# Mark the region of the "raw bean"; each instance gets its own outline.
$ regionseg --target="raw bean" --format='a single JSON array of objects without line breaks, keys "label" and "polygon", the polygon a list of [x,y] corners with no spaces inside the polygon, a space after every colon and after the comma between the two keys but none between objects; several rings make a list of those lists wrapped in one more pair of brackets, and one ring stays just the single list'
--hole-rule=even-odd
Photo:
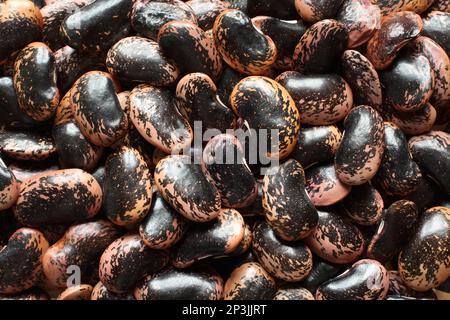
[{"label": "raw bean", "polygon": [[145,219],[141,222],[139,229],[140,236],[146,245],[153,249],[165,249],[173,246],[182,239],[188,229],[189,224],[187,220],[175,210],[164,200],[159,192],[155,192],[153,196],[152,204]]},{"label": "raw bean", "polygon": [[387,122],[384,125],[385,136],[384,137],[386,147],[380,167],[376,176],[375,180],[387,194],[403,196],[407,195],[416,190],[418,187],[422,178],[422,174],[420,169],[416,162],[414,162],[409,151],[406,138],[403,132],[397,127],[391,123]]},{"label": "raw bean", "polygon": [[82,133],[89,141],[98,146],[105,147],[109,147],[119,140],[125,135],[128,124],[127,116],[122,110],[118,99],[113,81],[110,75],[106,73],[97,71],[92,71],[83,75],[77,80],[72,89],[72,110],[76,121]]},{"label": "raw bean", "polygon": [[0,157],[0,211],[5,210],[13,206],[17,200],[19,195],[19,183],[16,178],[12,171],[8,168],[2,159]]},{"label": "raw bean", "polygon": [[197,24],[197,18],[193,9],[187,4],[178,0],[151,1],[147,0],[136,0],[133,5],[133,9],[131,15],[131,23],[133,28],[139,35],[157,41],[158,33],[163,26],[165,24],[171,21],[184,20]]},{"label": "raw bean", "polygon": [[219,256],[233,252],[241,242],[244,237],[245,229],[244,221],[239,212],[233,209],[221,209],[216,220],[210,222],[199,224],[193,224],[184,237],[173,250],[173,257],[172,264],[178,268],[186,268],[190,266],[196,261],[210,257]]},{"label": "raw bean", "polygon": [[[294,19],[298,17],[295,7],[295,0],[246,0],[248,12],[251,16],[263,15],[276,17],[282,19]],[[238,7],[243,5],[234,5]],[[233,2],[240,2],[238,1],[230,1]]]},{"label": "raw bean", "polygon": [[349,194],[352,187],[343,183],[337,177],[334,164],[326,164],[324,165],[319,165],[311,168],[306,171],[306,184],[305,188],[314,206],[329,206],[339,202]]},{"label": "raw bean", "polygon": [[257,182],[245,161],[244,150],[240,142],[235,136],[228,134],[223,134],[215,137],[208,142],[203,152],[203,158],[202,167],[206,176],[211,180],[220,193],[223,206],[230,208],[241,208],[249,205],[256,199],[257,193]]},{"label": "raw bean", "polygon": [[362,106],[354,108],[346,118],[344,123],[345,129],[342,140],[336,152],[335,159],[336,174],[341,181],[350,185],[360,185],[365,183],[372,179],[376,174],[381,163],[385,147],[384,134],[384,125],[383,120],[379,113],[374,109],[368,106]]},{"label": "raw bean", "polygon": [[222,62],[213,40],[199,27],[191,22],[187,21],[172,21],[164,25],[160,30],[158,36],[158,42],[161,49],[167,57],[173,59],[180,68],[182,74],[198,72],[205,73],[213,79],[217,79],[222,69]]},{"label": "raw bean", "polygon": [[300,16],[305,20],[312,23],[320,21],[325,19],[334,17],[337,13],[342,4],[343,4],[344,0],[320,0],[316,1],[310,0],[295,0],[295,6]]},{"label": "raw bean", "polygon": [[31,178],[22,183],[18,200],[14,208],[14,212],[17,219],[23,224],[29,226],[38,226],[44,224],[71,223],[77,220],[88,219],[96,215],[100,209],[102,197],[102,189],[93,176],[79,169],[68,169],[42,173]]},{"label": "raw bean", "polygon": [[420,34],[422,30],[423,24],[420,16],[412,12],[405,11],[395,13],[385,18],[382,22],[381,27],[368,42],[367,49],[367,56],[377,70],[382,70],[387,68],[395,59],[399,51],[409,42],[410,42]]},{"label": "raw bean", "polygon": [[58,287],[65,288],[70,284],[68,281],[71,274],[69,267],[75,265],[80,269],[80,274],[85,281],[85,276],[91,270],[97,266],[100,256],[110,243],[120,236],[119,230],[110,222],[103,220],[96,221],[78,224],[71,227],[66,231],[62,238],[48,249],[43,256],[42,264],[45,275],[52,285]]},{"label": "raw bean", "polygon": [[[340,76],[335,74],[323,75],[306,75],[293,71],[288,71],[275,78],[282,86],[284,86],[295,102],[301,116],[301,122],[306,124],[318,126],[319,125],[328,125],[336,123],[345,118],[353,106],[353,96],[349,85]],[[316,98],[320,96],[320,101]]]},{"label": "raw bean", "polygon": [[315,300],[315,299],[311,292],[310,293],[307,289],[301,288],[287,288],[285,289],[279,289],[276,294],[274,298],[274,300]]},{"label": "raw bean", "polygon": [[392,204],[385,213],[377,231],[370,243],[367,250],[367,256],[372,259],[385,263],[394,257],[408,241],[414,230],[415,224],[418,217],[418,212],[417,207],[413,202],[405,200],[401,200]]},{"label": "raw bean", "polygon": [[94,287],[91,294],[91,300],[135,300],[134,296],[130,293],[126,294],[118,294],[110,291],[104,286],[102,282],[98,282]]},{"label": "raw bean", "polygon": [[212,29],[215,20],[218,15],[229,7],[231,5],[227,1],[217,0],[191,0],[186,3],[192,10],[197,18],[199,27],[206,31]]},{"label": "raw bean", "polygon": [[171,61],[166,58],[162,53],[157,42],[140,37],[127,37],[117,42],[108,52],[106,63],[108,69],[111,74],[122,80],[127,81],[144,82],[151,85],[160,86],[168,86],[174,83],[177,79],[179,75],[179,68]]},{"label": "raw bean", "polygon": [[437,287],[446,281],[450,275],[450,209],[443,207],[433,207],[421,215],[416,231],[412,238],[401,252],[398,260],[400,276],[410,288],[422,292]]},{"label": "raw bean", "polygon": [[0,131],[0,150],[6,155],[12,158],[20,160],[41,160],[46,159],[56,153],[56,147],[52,138],[47,133],[34,132],[21,130],[19,131]]},{"label": "raw bean", "polygon": [[136,128],[145,139],[156,147],[167,153],[178,154],[190,145],[193,139],[193,133],[188,121],[178,110],[176,106],[176,99],[170,90],[146,85],[140,85],[133,89],[130,95],[130,118]]},{"label": "raw bean", "polygon": [[346,26],[340,22],[332,19],[328,19],[317,22],[306,31],[300,39],[294,52],[293,59],[293,68],[300,73],[312,74],[329,72],[347,47],[348,37],[348,32]]},{"label": "raw bean", "polygon": [[121,226],[125,226],[132,225],[141,221],[147,214],[152,202],[152,185],[150,180],[151,176],[147,165],[141,154],[135,149],[123,146],[108,157],[105,166],[105,178],[103,182],[103,209],[107,217],[114,223]]},{"label": "raw bean", "polygon": [[51,50],[43,43],[35,42],[30,44],[20,51],[16,59],[14,67],[14,86],[17,94],[17,98],[20,109],[28,116],[37,121],[44,121],[50,119],[53,115],[59,103],[60,96],[57,84],[55,59]]},{"label": "raw bean", "polygon": [[63,291],[57,298],[57,300],[90,300],[91,294],[93,289],[91,285],[83,284],[79,285],[78,285],[70,287]]},{"label": "raw bean", "polygon": [[181,270],[170,268],[153,275],[149,275],[142,280],[141,284],[135,288],[134,293],[137,300],[219,300],[222,298],[223,286],[223,280],[217,273],[207,270]]},{"label": "raw bean", "polygon": [[219,216],[221,205],[221,197],[217,190],[202,172],[201,165],[192,163],[190,156],[180,155],[172,155],[166,157],[159,161],[155,169],[155,182],[158,189],[165,200],[175,209],[182,214],[188,219],[197,222],[205,222],[214,220]]},{"label": "raw bean", "polygon": [[353,187],[350,193],[342,202],[342,210],[350,217],[352,221],[364,226],[373,225],[379,222],[383,215],[384,203],[383,199],[379,192],[369,183],[367,183],[360,186]]},{"label": "raw bean", "polygon": [[318,222],[318,216],[317,211],[308,196],[305,190],[305,175],[302,167],[299,162],[291,159],[287,161],[278,167],[273,169],[269,174],[264,177],[263,194],[263,206],[266,218],[271,227],[278,236],[287,241],[294,241],[305,238],[312,233],[317,226]]},{"label": "raw bean", "polygon": [[332,263],[345,264],[354,262],[362,254],[364,247],[364,240],[362,235],[358,228],[353,225],[342,218],[334,212],[318,211],[318,225],[310,236],[305,240],[309,248],[317,255],[323,259]]},{"label": "raw bean", "polygon": [[331,126],[323,126],[303,128],[300,130],[297,144],[291,155],[291,157],[297,160],[305,169],[315,164],[325,162],[334,158],[337,149],[341,141],[342,134],[338,127],[330,125]]},{"label": "raw bean", "polygon": [[7,245],[0,250],[0,272],[2,276],[0,280],[0,294],[15,294],[32,287],[38,282],[42,269],[41,261],[43,255],[48,248],[48,243],[43,234],[37,230],[26,228],[21,228],[12,234],[8,241]]},{"label": "raw bean", "polygon": [[252,262],[248,263],[245,263],[233,270],[224,287],[224,300],[268,300],[272,299],[276,291],[276,282],[259,263]]},{"label": "raw bean", "polygon": [[129,33],[131,27],[130,20],[132,5],[132,1],[126,0],[97,0],[92,3],[87,5],[67,16],[61,25],[61,32],[64,38],[64,42],[73,48],[80,49],[84,51],[99,52],[108,48]]},{"label": "raw bean", "polygon": [[277,58],[277,49],[273,40],[269,37],[261,33],[253,24],[250,18],[244,13],[238,10],[225,10],[216,18],[213,28],[213,34],[217,48],[225,62],[231,67],[239,72],[250,75],[260,75],[267,71],[275,62]]},{"label": "raw bean", "polygon": [[[267,157],[275,159],[279,159],[286,158],[293,150],[297,142],[300,125],[300,115],[294,101],[286,89],[277,82],[266,77],[252,76],[244,79],[239,82],[234,89],[231,95],[231,104],[234,112],[244,119],[248,124],[249,128],[258,129],[266,129],[270,135],[267,139],[268,144],[276,151],[267,151]],[[275,147],[271,142],[272,136],[272,130],[277,130],[278,142]]]},{"label": "raw bean", "polygon": [[13,52],[20,50],[28,44],[39,39],[41,36],[43,25],[43,20],[42,15],[38,7],[32,2],[27,0],[21,1],[9,0],[4,2],[0,3],[0,33],[2,36],[0,42],[0,65],[5,63]]},{"label": "raw bean", "polygon": [[222,100],[218,95],[218,90],[212,79],[208,75],[201,73],[191,73],[182,78],[178,83],[176,90],[177,106],[181,113],[188,119],[192,127],[195,122],[201,121],[203,131],[210,129],[216,129],[224,132],[228,129],[236,127],[236,120],[232,110],[228,106],[224,104]]},{"label": "raw bean", "polygon": [[302,280],[308,275],[312,268],[312,254],[310,250],[304,243],[300,242],[285,243],[278,239],[268,223],[262,222],[255,225],[254,230],[253,251],[264,269],[275,277],[288,282],[297,282]]},{"label": "raw bean", "polygon": [[338,276],[326,282],[319,287],[316,293],[316,300],[382,300],[386,297],[389,287],[389,277],[385,268],[378,262],[374,260],[365,259],[354,263],[350,269]]},{"label": "raw bean", "polygon": [[156,272],[166,266],[169,261],[169,256],[167,252],[163,250],[154,250],[147,247],[138,234],[130,234],[122,237],[111,243],[103,253],[100,259],[99,274],[101,281],[107,289],[115,293],[124,293],[133,289],[139,280],[143,278],[146,274]]},{"label": "raw bean", "polygon": [[424,135],[412,137],[409,142],[409,149],[413,158],[421,168],[427,172],[438,182],[445,193],[450,194],[450,162],[447,160],[450,159],[450,134],[442,131],[432,131],[429,133]]}]

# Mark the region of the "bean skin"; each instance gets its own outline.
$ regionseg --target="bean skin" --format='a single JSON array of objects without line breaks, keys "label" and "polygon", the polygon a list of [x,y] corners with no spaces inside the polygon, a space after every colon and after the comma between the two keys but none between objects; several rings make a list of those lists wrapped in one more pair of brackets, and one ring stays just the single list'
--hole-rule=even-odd
[{"label": "bean skin", "polygon": [[17,200],[19,195],[19,183],[16,178],[12,171],[7,167],[0,157],[0,210],[5,210],[13,206]]}]

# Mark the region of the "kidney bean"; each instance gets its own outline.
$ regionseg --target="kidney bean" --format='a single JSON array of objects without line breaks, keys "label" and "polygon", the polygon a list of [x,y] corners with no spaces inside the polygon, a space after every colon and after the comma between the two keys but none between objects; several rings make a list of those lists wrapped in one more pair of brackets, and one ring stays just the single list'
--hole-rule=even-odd
[{"label": "kidney bean", "polygon": [[421,215],[416,231],[412,238],[400,253],[399,260],[398,260],[400,276],[410,288],[422,292],[437,287],[447,280],[450,274],[450,252],[450,209],[443,207],[433,207]]},{"label": "kidney bean", "polygon": [[350,86],[355,105],[369,105],[379,110],[382,104],[382,89],[378,73],[377,72],[372,64],[364,55],[357,51],[353,50],[345,50],[342,56],[340,63],[341,74]]},{"label": "kidney bean", "polygon": [[382,300],[386,297],[389,287],[389,278],[386,269],[378,262],[374,260],[364,259],[353,264],[352,267],[340,275],[324,283],[317,289],[316,296],[316,300]]},{"label": "kidney bean", "polygon": [[381,13],[379,7],[375,5],[369,0],[344,0],[336,16],[336,19],[346,25],[349,32],[349,37],[348,48],[356,48],[366,43],[380,27],[381,23]]},{"label": "kidney bean", "polygon": [[408,241],[413,232],[418,215],[417,207],[413,202],[405,200],[401,200],[392,204],[386,211],[376,233],[369,244],[367,251],[367,255],[369,258],[377,260],[383,263],[393,258]]},{"label": "kidney bean", "polygon": [[435,0],[431,6],[430,9],[430,11],[437,10],[445,12],[450,13],[450,3],[446,0]]},{"label": "kidney bean", "polygon": [[436,110],[430,103],[426,103],[421,109],[416,111],[410,112],[400,112],[393,110],[392,114],[391,121],[399,127],[405,134],[412,135],[418,135],[426,133],[432,130],[437,118],[437,114]]},{"label": "kidney bean", "polygon": [[337,177],[334,164],[326,164],[313,167],[307,170],[305,174],[306,180],[305,188],[314,206],[328,206],[337,203],[346,197],[350,192],[352,187],[341,182]]},{"label": "kidney bean", "polygon": [[323,259],[330,262],[340,264],[345,264],[353,262],[361,255],[364,248],[364,240],[362,235],[358,228],[353,225],[342,218],[337,214],[333,212],[319,211],[318,212],[318,225],[306,240],[309,248],[317,255]]},{"label": "kidney bean", "polygon": [[90,300],[91,294],[93,289],[91,285],[83,284],[79,285],[78,285],[70,287],[63,291],[57,298],[57,300]]},{"label": "kidney bean", "polygon": [[424,135],[412,137],[409,142],[409,149],[415,162],[424,170],[430,174],[440,185],[442,189],[445,193],[450,194],[450,164],[448,160],[450,156],[450,134],[440,131],[432,131],[429,133]]},{"label": "kidney bean", "polygon": [[61,32],[64,38],[64,42],[73,48],[94,52],[99,52],[106,49],[129,33],[131,26],[129,21],[133,2],[128,0],[97,0],[92,3],[83,7],[66,17],[61,25]]},{"label": "kidney bean", "polygon": [[103,220],[83,223],[75,225],[69,228],[61,238],[47,250],[43,256],[43,270],[47,278],[53,286],[64,288],[69,285],[68,280],[70,273],[70,266],[76,266],[80,269],[80,273],[84,282],[87,272],[98,264],[98,260],[103,252],[108,246],[112,242],[121,235],[119,231],[111,222]]},{"label": "kidney bean", "polygon": [[158,189],[162,196],[171,206],[190,220],[198,222],[204,222],[211,221],[217,218],[220,212],[221,200],[220,194],[207,177],[203,173],[200,164],[194,164],[189,156],[183,155],[172,155],[166,157],[159,161],[155,169],[155,182]]},{"label": "kidney bean", "polygon": [[260,75],[267,71],[275,62],[277,58],[277,49],[272,39],[259,31],[253,24],[250,18],[244,12],[237,10],[225,10],[216,18],[213,28],[213,34],[217,48],[225,62],[231,67],[239,72],[250,75]]},{"label": "kidney bean", "polygon": [[184,114],[192,126],[197,121],[201,121],[202,126],[202,130],[217,129],[223,132],[236,126],[236,120],[232,110],[218,97],[218,90],[212,79],[208,75],[201,73],[191,73],[182,78],[178,83],[176,90],[177,105],[182,114]]},{"label": "kidney bean", "polygon": [[132,225],[142,220],[147,214],[152,202],[152,185],[150,179],[150,173],[147,165],[141,154],[135,149],[123,146],[108,157],[105,166],[105,179],[103,182],[103,208],[108,218],[114,223],[118,225]]},{"label": "kidney bean", "polygon": [[318,222],[318,215],[316,210],[305,190],[305,175],[302,167],[300,163],[291,159],[276,168],[264,177],[263,194],[263,206],[266,218],[271,227],[278,236],[287,241],[294,241],[305,238],[312,233]]},{"label": "kidney bean", "polygon": [[274,66],[279,69],[286,70],[290,69],[292,62],[292,57],[299,38],[305,33],[308,28],[307,24],[301,20],[283,20],[270,16],[258,16],[252,19],[253,24],[264,34],[272,39],[277,49],[277,60]]},{"label": "kidney bean", "polygon": [[220,193],[223,205],[230,208],[238,208],[250,205],[255,199],[257,195],[257,183],[245,160],[244,150],[239,140],[234,136],[230,134],[222,134],[211,139],[206,146],[203,152],[203,156],[202,167],[206,176],[211,180]]},{"label": "kidney bean", "polygon": [[43,234],[37,230],[26,228],[21,228],[12,234],[8,241],[7,245],[0,249],[0,274],[2,274],[0,281],[0,294],[15,294],[32,287],[38,282],[42,269],[41,261],[44,254],[48,247],[48,243]]},{"label": "kidney bean", "polygon": [[375,32],[374,36],[369,41],[367,45],[367,57],[372,63],[377,70],[385,70],[395,59],[400,49],[417,37],[421,33],[423,25],[420,16],[412,12],[406,11],[402,12],[397,12],[387,17],[382,21],[381,28]]},{"label": "kidney bean", "polygon": [[49,296],[46,292],[41,289],[37,288],[31,288],[31,289],[23,291],[23,292],[13,295],[0,295],[0,300],[50,300]]},{"label": "kidney bean", "polygon": [[376,174],[381,163],[385,147],[384,134],[384,127],[383,120],[379,113],[374,109],[368,106],[360,106],[353,109],[346,118],[344,123],[345,129],[342,140],[336,152],[335,159],[336,174],[341,181],[350,185],[360,185],[365,183],[372,179]]},{"label": "kidney bean", "polygon": [[[282,19],[294,19],[298,17],[295,7],[295,0],[247,0],[247,7],[248,13],[252,16],[259,16],[263,15],[267,16],[271,16]],[[234,5],[242,7],[244,5]],[[232,2],[240,2],[233,0]]]},{"label": "kidney bean", "polygon": [[315,300],[315,299],[311,292],[310,293],[307,289],[301,288],[286,288],[284,289],[279,289],[276,294],[274,298],[274,300]]},{"label": "kidney bean", "polygon": [[0,157],[0,210],[4,210],[9,208],[13,206],[17,200],[19,193],[19,183],[15,177],[14,173],[8,168]]},{"label": "kidney bean", "polygon": [[342,269],[342,265],[336,265],[322,260],[314,256],[313,266],[310,273],[308,275],[301,283],[302,287],[303,287],[311,293],[315,293],[317,289],[320,285],[328,280],[333,278],[341,273]]},{"label": "kidney bean", "polygon": [[72,89],[72,108],[75,120],[84,136],[91,142],[96,145],[104,147],[109,147],[120,139],[125,135],[128,124],[127,118],[121,108],[111,76],[107,73],[96,71],[92,71],[83,75],[77,80]]},{"label": "kidney bean", "polygon": [[81,8],[94,2],[93,0],[59,0],[45,6],[41,8],[41,12],[43,20],[43,25],[42,34],[43,42],[47,44],[52,50],[57,50],[65,46],[63,34],[60,31],[60,27],[66,17],[71,14],[75,12]]},{"label": "kidney bean", "polygon": [[[306,75],[293,71],[288,71],[275,78],[279,83],[285,87],[294,100],[297,106],[301,116],[301,122],[310,125],[328,125],[336,123],[345,118],[353,106],[353,96],[350,87],[345,80],[336,74],[322,75]],[[320,100],[316,99],[318,95],[322,98]]]},{"label": "kidney bean", "polygon": [[350,193],[342,202],[342,209],[352,221],[361,225],[373,225],[379,222],[383,215],[384,203],[383,199],[379,192],[369,183],[367,183],[362,185],[353,187]]},{"label": "kidney bean", "polygon": [[122,39],[112,46],[108,53],[106,60],[106,64],[110,73],[122,80],[129,81],[144,82],[151,85],[160,86],[167,86],[173,84],[179,76],[179,68],[173,62],[169,60],[163,55],[157,42],[141,37],[129,37]]},{"label": "kidney bean", "polygon": [[325,19],[334,17],[337,13],[342,4],[343,4],[344,0],[315,0],[317,1],[309,0],[295,0],[295,6],[298,13],[304,20],[314,23]]},{"label": "kidney bean", "polygon": [[173,268],[169,268],[144,278],[140,285],[135,288],[134,294],[137,300],[219,300],[222,298],[223,286],[223,279],[215,272],[208,270],[195,269],[191,270],[178,270]]},{"label": "kidney bean", "polygon": [[276,236],[274,232],[266,222],[260,222],[255,225],[253,233],[253,251],[261,264],[269,273],[275,277],[288,282],[295,282],[303,280],[309,273],[312,268],[312,254],[309,248],[303,242],[296,242],[288,243],[280,241]]},{"label": "kidney bean", "polygon": [[93,300],[135,300],[135,299],[132,293],[118,294],[110,291],[104,286],[102,282],[98,282],[93,288],[90,299]]},{"label": "kidney bean", "polygon": [[385,136],[384,137],[386,147],[381,164],[375,179],[387,194],[404,196],[414,191],[418,186],[422,178],[422,174],[420,169],[416,162],[414,162],[408,149],[406,137],[400,129],[391,123],[386,122],[384,125]]},{"label": "kidney bean", "polygon": [[244,238],[245,226],[244,221],[239,212],[233,209],[221,209],[216,220],[205,223],[191,225],[188,233],[182,238],[173,251],[172,264],[178,268],[187,268],[197,261],[203,259],[210,257],[219,256],[233,252],[238,246]]},{"label": "kidney bean", "polygon": [[233,271],[225,284],[223,296],[225,300],[268,300],[272,299],[276,293],[276,282],[259,263],[253,262],[249,262],[241,265],[234,270]]},{"label": "kidney bean", "polygon": [[421,13],[427,9],[434,2],[431,0],[377,0],[373,2],[375,2],[380,8],[383,15],[386,16],[396,12],[403,11],[413,11],[417,13]]},{"label": "kidney bean", "polygon": [[134,30],[140,35],[153,40],[157,40],[159,30],[163,27],[163,25],[171,21],[184,20],[197,24],[197,17],[192,7],[182,1],[174,0],[155,1],[143,0],[136,0],[133,5],[133,9],[131,15],[131,23]]},{"label": "kidney bean", "polygon": [[156,272],[166,266],[169,261],[169,256],[166,250],[154,250],[147,247],[138,234],[130,234],[122,237],[111,243],[103,253],[100,259],[99,275],[101,281],[107,289],[115,293],[124,293],[134,288],[138,281],[143,278],[146,274]]},{"label": "kidney bean", "polygon": [[316,23],[307,30],[300,39],[295,49],[293,57],[293,68],[300,73],[313,74],[329,72],[347,47],[348,37],[348,32],[346,26],[341,22],[331,19],[326,19]]},{"label": "kidney bean", "polygon": [[167,57],[173,59],[180,68],[182,74],[198,72],[205,73],[213,79],[217,79],[222,69],[222,62],[217,49],[213,41],[201,28],[189,21],[173,21],[165,24],[160,30],[158,36],[158,42],[160,47]]},{"label": "kidney bean", "polygon": [[38,7],[32,2],[27,0],[21,1],[8,0],[0,4],[0,34],[9,36],[2,36],[0,43],[0,65],[5,63],[10,56],[12,54],[16,51],[20,50],[28,44],[39,39],[41,36],[43,25],[43,20],[42,15]]},{"label": "kidney bean", "polygon": [[49,119],[54,113],[59,102],[60,97],[56,79],[56,74],[55,59],[51,50],[43,43],[35,42],[30,44],[20,51],[15,61],[14,68],[14,84],[20,109],[27,115],[37,121],[44,121]]},{"label": "kidney bean", "polygon": [[177,110],[175,97],[169,90],[146,85],[141,85],[133,89],[130,95],[130,118],[136,128],[144,138],[158,148],[167,153],[172,153],[172,151],[178,153],[183,150],[191,144],[193,137],[193,132],[186,118]]},{"label": "kidney bean", "polygon": [[14,207],[14,212],[17,219],[25,225],[32,226],[38,226],[44,224],[71,223],[77,220],[87,219],[96,215],[100,209],[102,197],[102,189],[93,176],[79,169],[68,169],[66,170],[57,170],[40,174],[33,177],[21,184],[19,197]]},{"label": "kidney bean", "polygon": [[0,150],[6,155],[12,158],[20,160],[40,160],[47,159],[57,151],[53,139],[48,134],[44,133],[21,130],[22,131],[8,131],[0,132]]},{"label": "kidney bean", "polygon": [[[231,104],[234,112],[244,119],[248,124],[249,128],[258,129],[266,129],[270,137],[266,138],[269,145],[276,150],[267,152],[266,156],[270,158],[286,158],[293,150],[297,142],[300,125],[300,115],[294,101],[287,90],[277,82],[266,77],[252,76],[244,79],[239,82],[234,89],[231,95]],[[271,130],[278,130],[278,142],[275,147],[270,141],[274,138]]]},{"label": "kidney bean", "polygon": [[0,109],[2,112],[2,116],[0,120],[0,126],[4,126],[8,129],[21,130],[40,128],[43,124],[31,118],[21,111],[18,102],[17,96],[14,87],[13,79],[10,77],[0,77]]}]

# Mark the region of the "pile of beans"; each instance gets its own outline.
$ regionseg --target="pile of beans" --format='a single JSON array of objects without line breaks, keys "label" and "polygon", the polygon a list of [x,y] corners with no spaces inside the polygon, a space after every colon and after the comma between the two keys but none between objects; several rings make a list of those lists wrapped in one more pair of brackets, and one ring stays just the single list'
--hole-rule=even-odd
[{"label": "pile of beans", "polygon": [[[335,299],[450,299],[450,1],[444,0],[107,0],[0,0],[0,299],[112,299],[267,299],[290,300]],[[280,162],[263,173],[264,163],[250,163],[248,147],[228,129],[277,130],[276,152],[266,154]],[[210,128],[219,132],[197,147],[192,143]],[[236,162],[228,164],[222,162],[225,149],[234,153]],[[195,123],[202,123],[201,131],[195,130]]]}]

